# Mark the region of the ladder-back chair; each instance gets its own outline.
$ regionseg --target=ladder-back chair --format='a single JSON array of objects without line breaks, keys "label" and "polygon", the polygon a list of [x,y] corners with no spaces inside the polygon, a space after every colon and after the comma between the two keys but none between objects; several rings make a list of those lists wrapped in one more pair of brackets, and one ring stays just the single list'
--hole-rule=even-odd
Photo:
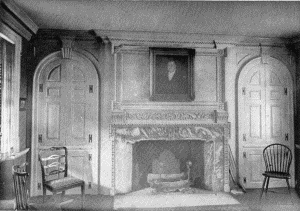
[{"label": "ladder-back chair", "polygon": [[81,206],[83,207],[85,196],[85,182],[82,180],[68,175],[68,152],[66,147],[50,147],[52,148],[42,149],[39,152],[39,160],[41,167],[42,175],[43,197],[43,203],[45,200],[46,190],[51,191],[55,196],[57,192],[62,192],[61,197],[62,199],[65,194],[65,191],[76,187],[81,187],[81,198],[82,202]]},{"label": "ladder-back chair", "polygon": [[[291,177],[290,172],[289,174],[292,158],[292,153],[290,149],[286,146],[282,144],[272,144],[264,148],[263,153],[263,157],[265,164],[266,169],[264,173],[262,174],[264,177],[261,194],[260,197],[263,195],[264,189],[267,194],[269,183],[270,178],[285,179],[288,187],[289,192],[290,194],[290,189],[289,180]],[[266,185],[266,189],[265,187],[265,183]]]}]

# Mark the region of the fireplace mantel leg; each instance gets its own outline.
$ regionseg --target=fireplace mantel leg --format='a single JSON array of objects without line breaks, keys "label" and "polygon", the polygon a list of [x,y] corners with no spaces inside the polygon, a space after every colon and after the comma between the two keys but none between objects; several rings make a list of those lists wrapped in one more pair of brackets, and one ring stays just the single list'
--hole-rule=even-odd
[{"label": "fireplace mantel leg", "polygon": [[229,148],[228,143],[228,137],[227,139],[229,132],[230,131],[226,128],[225,127],[224,136],[224,192],[230,192],[229,177],[229,157],[228,152],[229,154],[228,146]]},{"label": "fireplace mantel leg", "polygon": [[115,139],[113,134],[115,133],[110,132],[110,141],[112,145],[112,164],[111,179],[111,186],[110,195],[113,196],[115,195],[115,169],[116,171],[115,162]]}]

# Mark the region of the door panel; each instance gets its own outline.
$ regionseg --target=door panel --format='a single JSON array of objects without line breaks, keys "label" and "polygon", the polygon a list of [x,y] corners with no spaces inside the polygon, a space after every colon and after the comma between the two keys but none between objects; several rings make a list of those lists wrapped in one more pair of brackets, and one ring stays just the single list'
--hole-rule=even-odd
[{"label": "door panel", "polygon": [[[78,178],[82,179],[87,182],[85,183],[86,187],[85,192],[87,194],[97,194],[97,184],[93,183],[94,179],[92,178],[93,176],[91,172],[93,171],[92,166],[91,159],[92,159],[91,155],[89,151],[72,149],[68,151],[68,155],[69,161],[68,159],[69,166],[69,170],[68,168],[69,175]],[[82,192],[81,191],[80,187],[68,190],[67,194],[79,194]]]},{"label": "door panel", "polygon": [[244,100],[243,110],[245,111],[243,117],[244,130],[243,137],[243,143],[246,147],[247,145],[252,146],[260,146],[264,142],[265,138],[265,133],[263,132],[265,129],[265,98],[264,79],[265,74],[262,67],[257,68],[253,68],[249,71],[247,85],[242,89],[246,90],[244,91],[243,102]]},{"label": "door panel", "polygon": [[[98,87],[98,76],[94,67],[75,55],[72,59],[65,59],[57,58],[48,63],[40,73],[38,81],[39,85],[39,89],[37,95],[37,117],[38,125],[37,129],[43,140],[39,141],[38,148],[42,148],[52,146],[67,146],[68,152],[69,174],[85,180],[87,193],[97,193],[98,185],[98,131],[98,104],[98,96],[99,92]],[[67,191],[69,194],[80,193],[80,188]]]},{"label": "door panel", "polygon": [[[265,146],[274,143],[279,143],[287,145],[293,150],[293,129],[291,126],[292,100],[291,96],[292,88],[292,81],[289,81],[287,76],[288,70],[284,66],[267,61],[264,64],[259,61],[244,68],[244,72],[241,73],[239,84],[239,166],[240,182],[247,188],[261,188],[263,179],[262,173],[265,169],[262,153]],[[270,187],[277,187],[286,186],[286,182],[282,180],[270,179]],[[294,170],[292,165],[291,170],[292,176]],[[292,178],[292,185],[294,175]]]},{"label": "door panel", "polygon": [[266,68],[268,73],[266,77],[266,121],[267,129],[266,134],[269,139],[268,140],[269,143],[277,143],[288,144],[285,140],[285,134],[287,134],[289,129],[287,126],[288,122],[289,121],[287,117],[288,109],[288,103],[289,105],[288,99],[286,94],[285,96],[285,90],[287,90],[287,86],[283,82],[285,81],[282,75],[274,73],[275,67],[267,66]]},{"label": "door panel", "polygon": [[262,106],[260,105],[253,105],[249,106],[249,122],[250,138],[254,138],[261,139],[262,137],[262,114]]},{"label": "door panel", "polygon": [[47,112],[47,127],[46,131],[47,135],[47,140],[50,140],[46,143],[49,144],[55,145],[60,139],[60,132],[59,134],[60,128],[60,115],[61,117],[60,110],[60,104],[58,103],[47,103],[47,108],[46,106]]},{"label": "door panel", "polygon": [[255,188],[255,187],[260,185],[261,184],[262,174],[265,168],[265,166],[263,160],[262,152],[263,148],[259,148],[255,149],[245,149],[245,152],[246,156],[244,157],[246,166],[247,166],[246,171],[246,180],[247,188]]}]

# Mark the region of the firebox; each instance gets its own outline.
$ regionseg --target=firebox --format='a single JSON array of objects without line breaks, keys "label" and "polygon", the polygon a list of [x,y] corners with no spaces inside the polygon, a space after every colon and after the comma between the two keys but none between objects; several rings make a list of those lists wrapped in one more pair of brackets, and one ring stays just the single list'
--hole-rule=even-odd
[{"label": "firebox", "polygon": [[[111,139],[113,151],[112,191],[112,195],[120,193],[127,193],[147,188],[151,185],[147,180],[148,175],[153,173],[153,163],[158,161],[167,168],[172,169],[173,173],[178,174],[187,172],[187,161],[191,161],[190,174],[190,185],[202,189],[218,192],[222,191],[229,192],[229,174],[228,169],[229,165],[227,149],[227,126],[224,124],[196,124],[174,125],[170,124],[164,125],[141,125],[116,124],[111,126]],[[169,157],[175,157],[169,161],[166,158],[163,162],[159,158],[168,151]],[[171,160],[178,160],[178,172],[174,171],[175,162]]]}]

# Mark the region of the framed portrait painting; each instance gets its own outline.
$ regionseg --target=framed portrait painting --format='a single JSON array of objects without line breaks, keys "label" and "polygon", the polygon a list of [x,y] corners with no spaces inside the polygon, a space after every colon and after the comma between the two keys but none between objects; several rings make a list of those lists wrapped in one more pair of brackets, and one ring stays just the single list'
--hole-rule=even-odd
[{"label": "framed portrait painting", "polygon": [[175,49],[155,48],[151,48],[151,78],[152,76],[151,85],[151,101],[172,102],[180,102],[191,101],[194,99],[193,80],[193,68],[194,50],[190,49]]}]

